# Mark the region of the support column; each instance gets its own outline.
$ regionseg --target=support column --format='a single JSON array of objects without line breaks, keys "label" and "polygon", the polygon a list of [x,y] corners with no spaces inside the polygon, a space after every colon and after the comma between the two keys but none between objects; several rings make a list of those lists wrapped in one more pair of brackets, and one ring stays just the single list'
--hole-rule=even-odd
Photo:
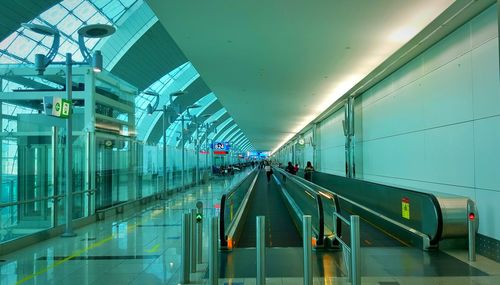
[{"label": "support column", "polygon": [[345,143],[345,163],[346,177],[351,178],[355,178],[355,174],[354,167],[355,169],[354,160],[354,101],[354,97],[349,97],[345,104],[344,112],[345,118],[343,122],[343,126],[345,138],[346,138]]},{"label": "support column", "polygon": [[184,117],[182,114],[181,119],[181,135],[182,153],[182,157],[181,155],[182,160],[181,174],[181,181],[182,185],[181,187],[182,191],[184,190],[185,182],[185,145],[184,126]]},{"label": "support column", "polygon": [[65,169],[66,175],[66,207],[65,211],[66,221],[65,231],[62,235],[62,237],[73,237],[77,235],[73,231],[73,221],[72,217],[73,211],[73,198],[72,191],[73,193],[72,185],[73,187],[72,159],[73,155],[72,136],[72,120],[73,114],[71,102],[72,102],[72,53],[66,53],[66,87],[67,99],[70,104],[70,109],[68,118],[66,120],[66,165]]},{"label": "support column", "polygon": [[163,118],[162,122],[163,122],[162,126],[163,130],[163,187],[162,192],[167,192],[167,110],[166,105],[163,105]]}]

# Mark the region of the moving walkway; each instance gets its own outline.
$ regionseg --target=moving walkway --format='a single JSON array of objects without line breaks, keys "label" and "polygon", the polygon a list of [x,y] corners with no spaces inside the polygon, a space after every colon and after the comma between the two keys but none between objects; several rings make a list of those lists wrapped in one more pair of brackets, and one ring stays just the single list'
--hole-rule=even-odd
[{"label": "moving walkway", "polygon": [[[315,275],[325,276],[327,271],[337,276],[346,274],[340,245],[335,237],[341,238],[346,244],[350,244],[349,231],[334,214],[334,212],[347,219],[352,214],[361,215],[361,246],[372,247],[376,251],[366,251],[375,255],[390,248],[396,249],[391,254],[400,255],[399,258],[411,260],[421,258],[426,251],[436,252],[440,241],[458,238],[462,240],[467,237],[467,221],[469,211],[475,211],[469,200],[462,197],[448,197],[424,193],[352,179],[315,175],[316,180],[306,181],[299,176],[291,175],[275,167],[272,182],[267,182],[263,171],[254,170],[244,180],[222,196],[219,228],[220,247],[231,251],[222,253],[223,264],[220,276],[250,277],[251,273],[238,269],[238,267],[251,267],[255,256],[255,216],[264,215],[269,224],[266,228],[266,246],[272,249],[268,255],[276,259],[269,264],[282,264],[290,274],[300,276],[302,263],[301,259],[297,260],[302,246],[302,215],[311,215],[312,219],[313,243],[316,250],[314,255]],[[444,260],[455,267],[471,272],[468,265],[440,252],[432,256],[437,261],[422,266],[432,267]],[[402,210],[406,203],[410,204],[410,219]],[[425,268],[420,271],[425,275],[436,270],[442,275],[444,271]],[[325,263],[325,258],[337,264],[339,268],[332,270],[331,265]],[[387,203],[397,199],[397,207]],[[286,272],[278,270],[277,276]],[[328,188],[319,185],[329,183]],[[408,269],[400,267],[401,272]]]}]

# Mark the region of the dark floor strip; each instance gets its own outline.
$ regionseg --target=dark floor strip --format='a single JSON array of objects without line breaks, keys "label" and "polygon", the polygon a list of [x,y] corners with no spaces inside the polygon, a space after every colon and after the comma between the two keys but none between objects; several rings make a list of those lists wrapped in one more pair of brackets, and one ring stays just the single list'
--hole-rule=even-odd
[{"label": "dark floor strip", "polygon": [[265,216],[266,230],[266,247],[302,247],[302,240],[298,233],[280,194],[280,188],[273,178],[268,182],[264,171],[260,171],[259,176],[255,184],[253,200],[248,206],[248,213],[240,239],[235,247],[246,248],[251,248],[256,246],[256,216]]},{"label": "dark floor strip", "polygon": [[93,238],[84,238],[80,240],[82,241],[93,241],[97,239],[95,238],[91,237]]},{"label": "dark floor strip", "polygon": [[[161,255],[125,255],[123,256],[77,256],[70,259],[71,260],[121,260],[148,259],[155,259],[159,257]],[[50,257],[44,256],[46,257],[41,257],[36,260],[63,260],[69,257],[65,256],[58,256]]]},{"label": "dark floor strip", "polygon": [[181,224],[154,224],[152,225],[137,225],[137,227],[166,227],[177,226],[181,226]]},{"label": "dark floor strip", "polygon": [[400,283],[399,282],[389,281],[382,281],[378,283],[380,284],[378,285],[400,285]]}]

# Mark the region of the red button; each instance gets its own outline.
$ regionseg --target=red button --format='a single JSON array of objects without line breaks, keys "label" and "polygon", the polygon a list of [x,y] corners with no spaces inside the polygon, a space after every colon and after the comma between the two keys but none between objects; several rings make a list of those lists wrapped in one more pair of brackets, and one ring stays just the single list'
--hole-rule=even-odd
[{"label": "red button", "polygon": [[473,213],[469,213],[469,218],[472,222],[475,218],[475,214]]}]

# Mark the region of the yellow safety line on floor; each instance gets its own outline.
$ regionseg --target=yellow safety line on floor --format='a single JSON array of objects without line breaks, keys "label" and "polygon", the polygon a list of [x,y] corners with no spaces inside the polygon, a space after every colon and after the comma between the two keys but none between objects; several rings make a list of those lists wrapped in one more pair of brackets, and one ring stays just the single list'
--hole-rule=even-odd
[{"label": "yellow safety line on floor", "polygon": [[79,250],[75,252],[71,255],[61,260],[59,260],[52,265],[49,266],[30,275],[29,275],[22,279],[16,282],[16,285],[21,284],[25,282],[54,268],[72,259],[81,255],[89,250],[100,246],[112,240],[113,239],[113,235],[111,235],[102,240],[91,245],[83,249]]},{"label": "yellow safety line on floor", "polygon": [[[98,247],[112,240],[119,235],[111,235],[83,249],[79,250],[75,252],[71,255],[61,260],[59,260],[53,264],[42,269],[32,274],[27,276],[20,280],[15,283],[17,285],[21,284],[32,279],[37,276],[42,274],[60,265],[65,263],[70,260],[81,255],[90,250]],[[132,225],[127,225],[127,232],[130,233],[137,229],[137,224]],[[142,222],[145,222],[151,218],[146,217]],[[159,243],[158,246],[159,248]]]},{"label": "yellow safety line on floor", "polygon": [[151,249],[147,250],[148,253],[151,253],[158,252],[160,247],[160,246],[159,242],[158,244],[154,245]]}]

